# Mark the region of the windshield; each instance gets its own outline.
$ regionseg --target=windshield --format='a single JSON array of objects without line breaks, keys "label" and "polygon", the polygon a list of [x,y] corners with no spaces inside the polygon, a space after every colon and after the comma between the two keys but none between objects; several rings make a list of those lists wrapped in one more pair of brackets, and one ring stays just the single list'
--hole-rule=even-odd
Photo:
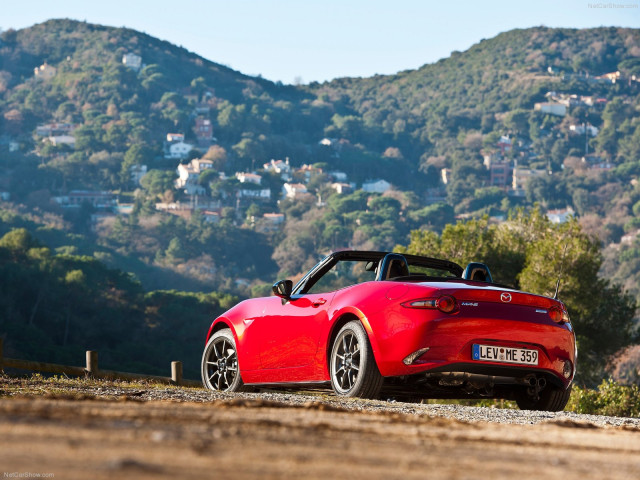
[{"label": "windshield", "polygon": [[[298,282],[293,291],[294,295],[335,291],[348,286],[376,280],[380,265],[387,255],[399,256],[388,252],[366,251],[342,251],[333,253],[326,257],[314,267]],[[422,281],[438,279],[460,278],[463,270],[460,266],[452,262],[421,256],[405,254],[400,258],[404,258],[409,268],[409,275],[404,274],[395,277],[400,281]],[[385,280],[393,280],[394,278],[387,275]]]},{"label": "windshield", "polygon": [[339,262],[334,265],[305,292],[308,293],[317,293],[334,291],[352,285],[375,280],[375,269],[369,270],[366,269],[367,265],[372,262],[353,260],[344,260]]}]

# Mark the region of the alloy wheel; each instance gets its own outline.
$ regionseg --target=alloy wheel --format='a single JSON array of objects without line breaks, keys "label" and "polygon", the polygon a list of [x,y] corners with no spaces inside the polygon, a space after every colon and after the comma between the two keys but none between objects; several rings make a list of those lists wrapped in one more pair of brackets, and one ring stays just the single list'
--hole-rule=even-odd
[{"label": "alloy wheel", "polygon": [[332,363],[334,377],[336,380],[336,388],[342,393],[347,393],[353,388],[357,380],[360,369],[360,362],[361,358],[360,351],[360,345],[357,338],[353,332],[347,330],[343,332],[337,340],[338,346],[335,352],[335,357]]},{"label": "alloy wheel", "polygon": [[212,343],[206,363],[206,373],[208,381],[212,389],[223,391],[230,389],[238,373],[238,367],[237,354],[234,345],[230,343],[226,337],[220,336]]}]

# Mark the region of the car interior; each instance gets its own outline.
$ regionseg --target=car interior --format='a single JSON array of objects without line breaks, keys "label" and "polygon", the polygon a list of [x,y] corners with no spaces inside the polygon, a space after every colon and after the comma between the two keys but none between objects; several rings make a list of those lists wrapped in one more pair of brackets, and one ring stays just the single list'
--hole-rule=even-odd
[{"label": "car interior", "polygon": [[400,254],[389,253],[378,263],[378,268],[376,274],[376,281],[391,280],[400,277],[405,277],[410,275],[409,267],[405,257]]},{"label": "car interior", "polygon": [[480,282],[493,283],[493,279],[488,267],[484,264],[475,262],[472,262],[467,265],[461,277],[466,280],[476,281]]}]

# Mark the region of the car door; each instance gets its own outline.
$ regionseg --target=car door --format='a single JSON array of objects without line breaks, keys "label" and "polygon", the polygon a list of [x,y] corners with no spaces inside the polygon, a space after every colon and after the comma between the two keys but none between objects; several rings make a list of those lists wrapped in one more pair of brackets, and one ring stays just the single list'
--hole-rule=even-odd
[{"label": "car door", "polygon": [[259,339],[259,351],[261,367],[265,369],[274,369],[300,367],[310,365],[314,360],[318,347],[319,339],[322,328],[329,320],[328,310],[335,292],[330,293],[310,294],[295,296],[283,304],[282,300],[277,297],[270,297],[262,315],[254,320],[250,329],[254,339]]}]

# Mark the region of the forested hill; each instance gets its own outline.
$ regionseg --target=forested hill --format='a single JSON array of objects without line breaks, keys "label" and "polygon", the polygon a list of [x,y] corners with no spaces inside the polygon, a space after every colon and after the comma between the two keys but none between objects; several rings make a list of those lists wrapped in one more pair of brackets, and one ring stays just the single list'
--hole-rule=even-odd
[{"label": "forested hill", "polygon": [[169,88],[188,87],[192,79],[201,76],[214,83],[223,97],[241,97],[243,88],[256,85],[274,94],[277,90],[283,98],[287,92],[296,98],[300,97],[293,88],[278,87],[272,82],[259,78],[244,75],[227,67],[205,59],[194,53],[168,42],[128,28],[116,28],[64,19],[47,21],[22,30],[7,30],[2,35],[3,49],[1,66],[3,71],[10,73],[14,84],[33,76],[33,68],[45,62],[60,67],[66,62],[70,63],[68,70],[104,69],[121,63],[122,55],[131,52],[142,56],[146,65],[155,65],[157,74],[150,83]]},{"label": "forested hill", "polygon": [[[172,44],[129,29],[106,27],[69,20],[51,20],[33,27],[0,33],[0,191],[7,202],[0,233],[26,226],[42,241],[54,237],[50,247],[98,257],[110,265],[135,273],[148,288],[223,289],[231,291],[270,281],[277,275],[297,275],[327,251],[339,248],[390,248],[408,242],[410,230],[421,228],[438,231],[457,218],[488,216],[501,220],[517,207],[530,207],[538,203],[544,211],[569,208],[604,245],[623,245],[607,255],[606,275],[628,281],[629,273],[620,272],[620,254],[635,260],[640,251],[627,236],[640,228],[640,193],[632,182],[640,172],[640,29],[602,28],[583,30],[536,28],[506,32],[420,69],[369,78],[344,78],[321,84],[287,86],[239,73]],[[213,166],[176,188],[176,167],[202,157]],[[104,192],[88,201],[78,197],[77,191]],[[170,147],[182,142],[192,151],[170,153]],[[272,160],[282,160],[285,171],[275,165],[264,167]],[[118,203],[105,211],[100,201]],[[121,207],[133,203],[132,216]]]},{"label": "forested hill", "polygon": [[[369,78],[343,78],[321,85],[312,85],[312,91],[335,101],[342,99],[362,122],[365,130],[359,140],[368,140],[366,128],[379,129],[405,145],[410,144],[413,148],[403,153],[417,158],[426,151],[437,154],[449,154],[451,148],[459,147],[457,140],[458,134],[473,131],[488,133],[498,126],[505,128],[504,132],[518,125],[501,122],[496,115],[504,115],[521,109],[532,110],[536,102],[544,101],[548,90],[570,91],[577,94],[610,96],[620,94],[624,89],[612,89],[576,79],[563,81],[561,74],[589,74],[593,77],[609,72],[621,71],[640,74],[640,31],[636,29],[606,28],[577,30],[538,27],[524,30],[513,30],[480,42],[464,52],[453,51],[451,56],[416,70],[409,70],[393,75],[380,75]],[[549,67],[557,75],[550,75]]]}]

